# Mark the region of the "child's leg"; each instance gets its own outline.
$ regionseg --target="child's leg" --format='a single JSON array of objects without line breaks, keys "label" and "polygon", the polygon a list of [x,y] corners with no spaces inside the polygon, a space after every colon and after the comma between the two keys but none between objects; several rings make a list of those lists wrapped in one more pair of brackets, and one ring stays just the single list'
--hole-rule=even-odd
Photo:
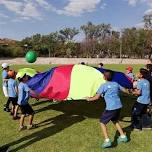
[{"label": "child's leg", "polygon": [[22,114],[20,120],[20,127],[23,127],[24,126],[24,122],[25,114]]},{"label": "child's leg", "polygon": [[114,123],[117,129],[121,136],[125,136],[125,135],[119,122],[115,122],[117,123]]},{"label": "child's leg", "polygon": [[142,108],[142,104],[141,104],[137,102],[138,103],[135,103],[132,109],[132,127],[135,129],[140,129],[141,131],[142,127],[142,118],[141,120],[142,114],[141,116]]},{"label": "child's leg", "polygon": [[18,107],[20,106],[16,105],[15,108],[14,113],[14,117],[17,117]]},{"label": "child's leg", "polygon": [[106,139],[104,140],[109,139],[107,128],[107,126],[105,124],[101,123],[100,124],[104,137]]},{"label": "child's leg", "polygon": [[4,111],[9,112],[10,110],[9,111],[9,106],[11,101],[10,97],[9,97],[5,105],[4,106]]},{"label": "child's leg", "polygon": [[30,115],[29,116],[29,125],[32,125],[33,120],[34,116],[34,114]]},{"label": "child's leg", "polygon": [[14,115],[14,109],[15,109],[14,105],[12,105],[11,110],[11,115]]}]

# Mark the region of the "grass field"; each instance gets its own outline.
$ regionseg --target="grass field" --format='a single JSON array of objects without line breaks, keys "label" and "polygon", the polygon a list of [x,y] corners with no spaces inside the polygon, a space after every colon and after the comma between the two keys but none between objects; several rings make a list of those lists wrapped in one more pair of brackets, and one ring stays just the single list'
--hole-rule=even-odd
[{"label": "grass field", "polygon": [[[152,131],[148,131],[136,132],[129,129],[131,108],[134,102],[136,101],[136,97],[124,95],[122,95],[123,107],[121,114],[121,122],[130,139],[129,143],[117,145],[116,141],[118,134],[115,129],[112,123],[109,123],[108,127],[110,136],[114,142],[114,146],[112,148],[104,150],[100,148],[100,145],[103,141],[99,124],[99,118],[105,106],[103,100],[92,103],[90,103],[83,101],[70,101],[53,104],[48,101],[36,101],[30,98],[30,103],[36,112],[34,121],[39,127],[35,129],[31,130],[27,130],[20,132],[18,130],[19,124],[18,120],[13,120],[9,114],[10,113],[3,112],[3,104],[7,101],[2,94],[2,89],[0,92],[0,147],[5,145],[9,145],[9,151],[13,152],[17,151],[24,152],[99,152],[103,151],[108,152],[152,152],[152,147],[151,143]],[[126,65],[107,65],[104,67],[120,71],[124,71]],[[50,68],[49,65],[34,65],[32,67],[39,71],[44,71]],[[139,68],[144,65],[133,65],[136,73]],[[23,65],[21,66],[10,66],[15,70],[26,66]]]}]

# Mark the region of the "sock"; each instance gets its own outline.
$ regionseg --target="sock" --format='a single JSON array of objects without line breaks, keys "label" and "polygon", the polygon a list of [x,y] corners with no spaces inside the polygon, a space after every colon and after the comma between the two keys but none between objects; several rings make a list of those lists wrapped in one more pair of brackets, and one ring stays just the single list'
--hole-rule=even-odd
[{"label": "sock", "polygon": [[126,137],[126,135],[122,135],[119,137],[124,138]]},{"label": "sock", "polygon": [[109,142],[111,140],[108,138],[104,140],[106,141],[104,142]]}]

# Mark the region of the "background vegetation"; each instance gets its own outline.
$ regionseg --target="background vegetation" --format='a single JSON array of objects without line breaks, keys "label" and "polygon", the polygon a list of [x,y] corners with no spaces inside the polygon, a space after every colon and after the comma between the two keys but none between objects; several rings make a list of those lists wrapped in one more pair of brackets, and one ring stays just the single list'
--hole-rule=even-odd
[{"label": "background vegetation", "polygon": [[[0,57],[23,57],[27,51],[27,50],[32,49],[36,51],[39,56],[56,57],[98,57],[102,58],[106,57],[111,58],[111,57],[120,58],[118,57],[127,58],[151,58],[152,52],[152,15],[147,15],[143,17],[144,24],[144,28],[136,29],[138,28],[126,28],[119,31],[114,30],[110,24],[101,23],[96,25],[91,22],[81,26],[80,29],[72,28],[64,28],[59,31],[53,32],[47,35],[36,34],[30,37],[27,37],[20,41],[9,41],[0,39]],[[85,38],[80,41],[76,41],[75,38],[79,33],[83,34]]]}]

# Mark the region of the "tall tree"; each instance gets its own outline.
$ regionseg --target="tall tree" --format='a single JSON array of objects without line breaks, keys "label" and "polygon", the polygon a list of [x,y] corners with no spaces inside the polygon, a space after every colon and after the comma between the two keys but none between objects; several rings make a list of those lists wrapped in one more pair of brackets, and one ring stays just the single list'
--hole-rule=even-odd
[{"label": "tall tree", "polygon": [[143,17],[144,23],[144,27],[147,29],[152,29],[152,14],[148,14]]},{"label": "tall tree", "polygon": [[75,35],[76,36],[79,32],[79,30],[75,28],[67,28],[60,30],[59,33],[63,39],[63,40],[68,41],[72,41]]}]

